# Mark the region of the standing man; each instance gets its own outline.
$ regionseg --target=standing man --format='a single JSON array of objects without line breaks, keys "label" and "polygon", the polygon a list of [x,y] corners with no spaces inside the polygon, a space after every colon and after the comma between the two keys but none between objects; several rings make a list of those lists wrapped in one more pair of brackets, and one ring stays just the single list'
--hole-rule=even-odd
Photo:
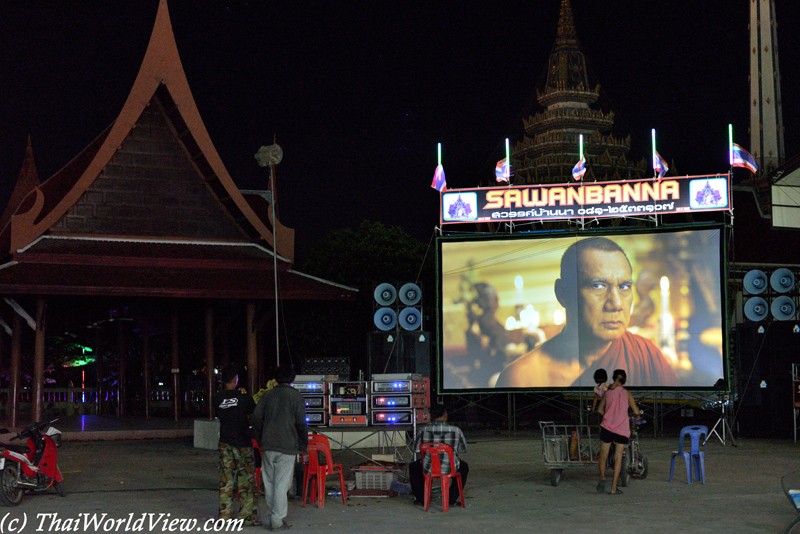
[{"label": "standing man", "polygon": [[637,418],[641,415],[631,393],[623,387],[626,382],[627,376],[624,370],[618,369],[613,372],[613,383],[605,393],[598,408],[599,413],[603,415],[600,432],[601,448],[599,459],[600,480],[597,486],[597,492],[602,494],[605,490],[605,470],[611,444],[615,443],[614,467],[611,494],[616,496],[623,493],[617,486],[621,470],[624,447],[628,444],[630,436],[630,423],[628,413],[628,408],[632,409]]},{"label": "standing man", "polygon": [[[445,406],[440,403],[431,407],[431,415],[433,422],[418,429],[414,445],[414,451],[419,453],[419,444],[424,443],[443,443],[453,447],[455,468],[460,474],[462,479],[462,486],[466,486],[469,467],[467,463],[459,458],[459,454],[467,452],[465,436],[459,427],[447,423],[448,414]],[[430,454],[426,454],[424,458],[416,460],[409,465],[409,476],[412,492],[415,497],[414,505],[424,505],[424,473],[430,473],[431,465]],[[452,479],[449,491],[449,505],[455,505],[460,496],[457,482]],[[448,456],[442,456],[441,468],[442,474],[449,474],[451,470]]]},{"label": "standing man", "polygon": [[219,451],[219,519],[232,519],[233,511],[233,494],[237,491],[239,507],[238,518],[243,519],[246,526],[259,526],[255,509],[256,497],[254,456],[248,416],[254,411],[255,403],[251,395],[247,394],[244,388],[237,388],[238,380],[238,369],[232,365],[227,365],[222,370],[223,390],[214,395],[213,404],[216,408],[216,415],[220,422]]},{"label": "standing man", "polygon": [[287,530],[292,527],[283,520],[287,514],[288,503],[287,494],[291,484],[295,459],[297,455],[308,448],[308,439],[304,400],[301,394],[291,386],[296,374],[289,368],[280,366],[275,369],[276,386],[261,397],[255,409],[253,417],[253,428],[262,453],[262,475],[268,514],[271,530]]}]

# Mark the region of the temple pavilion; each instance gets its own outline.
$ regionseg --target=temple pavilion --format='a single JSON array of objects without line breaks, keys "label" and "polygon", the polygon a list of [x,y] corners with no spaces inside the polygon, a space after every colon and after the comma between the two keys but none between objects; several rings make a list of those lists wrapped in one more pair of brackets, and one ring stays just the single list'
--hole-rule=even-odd
[{"label": "temple pavilion", "polygon": [[[3,347],[3,366],[9,369],[10,384],[6,411],[11,426],[17,426],[21,399],[31,401],[31,419],[41,419],[46,370],[62,361],[57,348],[87,336],[106,346],[112,357],[95,361],[97,413],[128,414],[131,402],[149,418],[152,402],[168,400],[175,420],[185,413],[187,384],[200,383],[198,401],[210,415],[215,366],[238,361],[247,372],[239,381],[254,393],[263,383],[266,362],[275,363],[275,300],[352,300],[356,290],[294,271],[294,231],[283,226],[274,215],[274,187],[265,192],[240,192],[219,156],[199,114],[178,53],[166,0],[160,0],[154,27],[139,73],[118,118],[58,172],[40,183],[30,142],[15,188],[0,222],[0,291],[6,303],[0,324],[11,337],[10,349]],[[22,391],[23,376],[30,376],[31,390]],[[164,385],[156,397],[155,374]]]}]

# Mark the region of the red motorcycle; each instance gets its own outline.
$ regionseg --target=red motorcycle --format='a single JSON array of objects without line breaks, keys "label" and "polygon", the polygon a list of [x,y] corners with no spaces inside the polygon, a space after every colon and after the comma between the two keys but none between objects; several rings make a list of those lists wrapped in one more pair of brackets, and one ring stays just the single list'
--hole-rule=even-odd
[{"label": "red motorcycle", "polygon": [[[57,466],[57,447],[60,440],[60,432],[51,426],[56,419],[46,422],[34,422],[10,440],[27,439],[27,445],[0,444],[0,502],[7,506],[16,506],[21,502],[25,491],[42,492],[53,487],[62,498],[66,495],[63,483],[63,478]],[[11,433],[8,429],[2,428],[0,434]]]}]

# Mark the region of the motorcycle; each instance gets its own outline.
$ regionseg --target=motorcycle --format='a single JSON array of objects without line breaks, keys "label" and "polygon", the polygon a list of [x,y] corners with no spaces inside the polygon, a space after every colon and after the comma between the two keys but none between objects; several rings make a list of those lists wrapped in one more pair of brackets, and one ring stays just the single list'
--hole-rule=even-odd
[{"label": "motorcycle", "polygon": [[[62,498],[66,495],[62,476],[57,465],[57,448],[60,443],[60,432],[51,426],[58,419],[32,423],[25,429],[10,440],[27,439],[27,445],[17,445],[8,443],[0,444],[0,502],[6,506],[14,506],[19,505],[26,491],[43,492],[53,487]],[[10,434],[9,429],[1,428],[0,434]]]}]

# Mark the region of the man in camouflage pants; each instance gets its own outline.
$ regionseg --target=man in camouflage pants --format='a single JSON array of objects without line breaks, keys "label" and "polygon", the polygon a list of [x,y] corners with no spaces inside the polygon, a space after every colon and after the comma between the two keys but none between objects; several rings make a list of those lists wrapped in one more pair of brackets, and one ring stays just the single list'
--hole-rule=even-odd
[{"label": "man in camouflage pants", "polygon": [[232,519],[234,498],[238,499],[239,507],[238,518],[243,519],[246,526],[259,525],[255,508],[257,500],[256,488],[254,476],[255,472],[254,455],[248,417],[256,407],[253,398],[242,388],[237,389],[238,373],[236,367],[228,365],[222,371],[223,391],[216,393],[213,400],[220,426],[219,453],[219,519]]}]

